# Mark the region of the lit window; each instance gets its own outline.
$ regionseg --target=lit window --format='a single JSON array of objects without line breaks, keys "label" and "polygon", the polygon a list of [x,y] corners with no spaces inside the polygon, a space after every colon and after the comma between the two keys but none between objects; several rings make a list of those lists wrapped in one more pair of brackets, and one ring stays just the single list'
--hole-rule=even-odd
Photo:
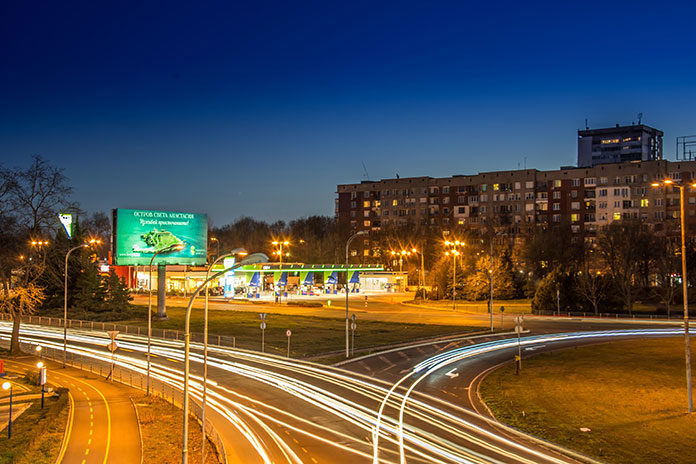
[{"label": "lit window", "polygon": [[392,206],[398,206],[399,202],[398,204],[398,200],[394,199],[392,202]]},{"label": "lit window", "polygon": [[364,201],[363,206],[365,208],[369,208],[370,206],[370,201]]},{"label": "lit window", "polygon": [[648,207],[649,205],[649,200],[647,199],[641,199],[640,202],[640,206],[643,207]]},{"label": "lit window", "polygon": [[554,188],[560,188],[561,186],[561,180],[554,180],[553,183]]},{"label": "lit window", "polygon": [[579,220],[579,214],[571,214],[571,221],[574,222],[578,222]]},{"label": "lit window", "polygon": [[619,212],[614,212],[613,215],[613,220],[620,220],[621,218],[621,213]]},{"label": "lit window", "polygon": [[601,142],[601,144],[614,144],[619,143],[619,139],[618,138],[615,138],[611,139],[603,139]]},{"label": "lit window", "polygon": [[364,222],[364,226],[367,227],[369,227],[371,223],[369,220],[365,220]]},{"label": "lit window", "polygon": [[499,184],[493,184],[493,189],[494,191],[498,191],[500,188]]}]

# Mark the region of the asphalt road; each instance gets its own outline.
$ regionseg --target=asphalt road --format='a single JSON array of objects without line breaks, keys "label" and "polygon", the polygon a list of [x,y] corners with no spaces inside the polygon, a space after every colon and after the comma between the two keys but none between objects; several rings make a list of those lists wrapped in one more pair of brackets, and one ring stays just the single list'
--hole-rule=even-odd
[{"label": "asphalt road", "polygon": [[[511,357],[512,346],[503,346],[470,356],[464,354],[443,366],[437,365],[413,386],[413,393],[402,388],[387,394],[399,376],[412,376],[415,363],[430,359],[435,355],[459,356],[462,349],[471,346],[487,346],[485,337],[474,342],[464,339],[402,349],[357,361],[350,367],[354,372],[252,352],[215,348],[210,353],[208,415],[221,436],[232,462],[340,462],[371,462],[373,457],[375,424],[380,423],[377,449],[380,462],[399,462],[402,450],[407,461],[414,463],[449,462],[490,462],[557,463],[574,461],[520,437],[511,438],[474,411],[474,402],[466,403],[465,390],[471,392],[471,381],[486,368]],[[182,386],[182,342],[156,340],[154,344],[153,378],[177,388]],[[105,356],[105,334],[70,329],[69,349],[72,353],[98,358]],[[120,346],[125,349],[116,356],[117,364],[137,372],[144,371],[144,337],[120,334]],[[41,328],[24,325],[22,335],[26,342],[61,345],[62,330],[54,328]],[[595,329],[596,321],[538,320],[535,332],[566,330],[569,324],[575,331]],[[201,347],[193,344],[191,390],[192,400],[200,401]],[[0,325],[2,332],[9,332],[9,325]],[[402,386],[409,386],[416,377],[411,377]],[[612,328],[603,321],[599,326],[603,329]],[[378,413],[384,401],[383,414]],[[487,343],[496,343],[492,336]]]},{"label": "asphalt road", "polygon": [[[60,364],[44,360],[48,368],[47,374],[48,384],[69,389],[73,411],[68,422],[67,443],[64,452],[58,462],[83,464],[130,463],[141,463],[141,442],[138,422],[130,397],[134,391],[122,385],[106,382],[101,378],[70,367],[63,369]],[[6,361],[6,365],[14,370],[27,372],[36,370],[37,358],[27,357],[20,359]]]}]

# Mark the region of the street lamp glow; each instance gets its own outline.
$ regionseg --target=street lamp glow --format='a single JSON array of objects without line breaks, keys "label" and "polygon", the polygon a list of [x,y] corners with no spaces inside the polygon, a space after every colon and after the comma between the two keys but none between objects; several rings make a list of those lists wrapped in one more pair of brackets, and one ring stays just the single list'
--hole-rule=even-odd
[{"label": "street lamp glow", "polygon": [[[683,289],[684,336],[685,344],[685,365],[687,386],[688,408],[689,413],[693,413],[693,405],[691,375],[691,360],[689,326],[688,291],[688,278],[686,256],[686,240],[685,203],[685,193],[686,185],[682,183],[677,183],[673,186],[679,189],[680,197],[680,218],[681,240],[682,285]],[[669,179],[664,179],[663,184],[673,184],[673,181]],[[688,183],[693,187],[696,183]],[[654,183],[653,186],[659,186],[659,184]]]},{"label": "street lamp glow", "polygon": [[4,382],[2,385],[3,390],[8,390],[11,386],[10,382]]},{"label": "street lamp glow", "polygon": [[36,351],[40,353],[42,351],[42,347],[41,345],[37,345],[35,348]]},{"label": "street lamp glow", "polygon": [[36,367],[40,369],[44,367],[44,363],[40,361],[36,364]]}]

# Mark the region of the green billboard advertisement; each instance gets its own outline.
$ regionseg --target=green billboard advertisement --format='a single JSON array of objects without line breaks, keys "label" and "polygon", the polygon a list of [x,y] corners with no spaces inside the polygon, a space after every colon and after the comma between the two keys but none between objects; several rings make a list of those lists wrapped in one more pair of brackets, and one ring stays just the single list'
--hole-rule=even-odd
[{"label": "green billboard advertisement", "polygon": [[158,252],[155,262],[160,264],[203,265],[207,262],[207,215],[203,214],[162,211],[124,209],[114,209],[113,214],[113,223],[114,227],[113,240],[113,256],[115,265],[149,265],[154,254]]}]

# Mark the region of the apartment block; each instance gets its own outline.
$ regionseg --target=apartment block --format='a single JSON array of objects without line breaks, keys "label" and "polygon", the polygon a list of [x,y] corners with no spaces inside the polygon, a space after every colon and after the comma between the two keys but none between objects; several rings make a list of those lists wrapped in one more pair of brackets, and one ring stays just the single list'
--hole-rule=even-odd
[{"label": "apartment block", "polygon": [[[650,225],[657,232],[676,229],[680,215],[679,192],[676,187],[651,187],[653,182],[669,178],[676,181],[696,179],[696,161],[677,161],[655,160],[605,164],[580,168],[572,167],[549,171],[530,169],[488,172],[442,178],[424,177],[386,179],[337,186],[336,219],[349,223],[353,230],[378,230],[391,226],[431,227],[444,231],[495,229],[523,237],[538,227],[568,226],[580,237],[591,239],[601,227],[620,220],[640,220]],[[687,230],[696,232],[696,189],[687,188]]]}]

